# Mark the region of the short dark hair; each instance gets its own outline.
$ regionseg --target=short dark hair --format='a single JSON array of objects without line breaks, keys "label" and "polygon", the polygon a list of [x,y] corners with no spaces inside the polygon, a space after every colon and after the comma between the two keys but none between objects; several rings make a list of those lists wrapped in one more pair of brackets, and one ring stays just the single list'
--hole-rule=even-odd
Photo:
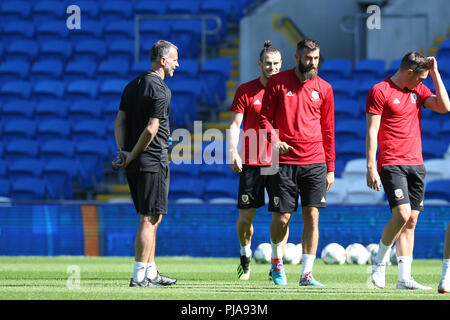
[{"label": "short dark hair", "polygon": [[309,38],[305,38],[297,43],[297,52],[300,53],[305,49],[311,50],[320,49],[320,45],[319,41]]},{"label": "short dark hair", "polygon": [[281,52],[277,49],[273,47],[272,46],[272,41],[268,40],[266,40],[264,44],[264,48],[261,50],[259,58],[260,61],[263,62],[263,57],[265,54],[274,53],[280,53],[281,56]]},{"label": "short dark hair", "polygon": [[415,51],[407,53],[404,57],[403,57],[400,65],[400,69],[405,70],[412,69],[416,74],[427,70],[431,69],[432,65],[432,62],[425,57],[424,55],[419,52]]},{"label": "short dark hair", "polygon": [[166,57],[172,47],[176,49],[177,50],[178,48],[172,43],[168,41],[164,40],[159,40],[154,44],[150,50],[150,62],[154,62],[158,61],[161,57]]}]

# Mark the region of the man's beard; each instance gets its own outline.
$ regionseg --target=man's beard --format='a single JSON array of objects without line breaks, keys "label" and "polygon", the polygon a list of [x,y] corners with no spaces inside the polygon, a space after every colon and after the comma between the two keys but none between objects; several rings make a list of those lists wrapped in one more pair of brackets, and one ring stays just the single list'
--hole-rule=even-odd
[{"label": "man's beard", "polygon": [[301,60],[298,65],[298,70],[301,75],[307,80],[312,79],[316,77],[318,73],[318,69],[313,66],[313,65],[310,66],[306,66],[301,63]]}]

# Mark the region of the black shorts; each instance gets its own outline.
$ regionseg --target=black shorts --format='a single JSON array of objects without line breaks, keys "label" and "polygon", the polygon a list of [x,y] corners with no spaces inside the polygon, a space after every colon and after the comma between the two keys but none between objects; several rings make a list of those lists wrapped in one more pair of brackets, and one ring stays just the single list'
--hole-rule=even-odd
[{"label": "black shorts", "polygon": [[144,215],[167,214],[168,208],[168,197],[170,177],[169,164],[160,164],[158,172],[127,172],[126,175],[131,194],[136,211]]},{"label": "black shorts", "polygon": [[424,165],[414,166],[388,165],[390,166],[383,166],[380,175],[381,180],[391,209],[399,205],[410,203],[412,210],[416,210],[423,211],[424,207],[423,204],[425,192],[425,179],[426,171]]},{"label": "black shorts", "polygon": [[302,207],[308,206],[313,207],[322,208],[326,207],[326,182],[327,168],[326,164],[297,165],[285,164],[280,164],[278,172],[269,181],[269,211],[274,212],[290,213],[296,211],[298,207],[298,198],[300,195]]},{"label": "black shorts", "polygon": [[261,175],[261,166],[243,165],[242,172],[240,173],[240,177],[238,197],[238,202],[237,207],[240,209],[257,208],[261,207],[265,205],[265,195],[264,191],[267,186],[267,183],[269,176],[265,175]]}]

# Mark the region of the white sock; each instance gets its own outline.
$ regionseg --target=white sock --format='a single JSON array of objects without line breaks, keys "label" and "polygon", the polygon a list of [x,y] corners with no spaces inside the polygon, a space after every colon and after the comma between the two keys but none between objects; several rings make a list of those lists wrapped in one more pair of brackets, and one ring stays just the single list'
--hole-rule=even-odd
[{"label": "white sock", "polygon": [[281,259],[283,258],[282,247],[283,242],[278,243],[276,244],[272,242],[271,241],[272,251],[272,259]]},{"label": "white sock", "polygon": [[157,274],[157,270],[155,262],[154,261],[152,262],[147,264],[146,274],[145,272],[145,274],[148,279],[152,280],[156,278]]},{"label": "white sock", "polygon": [[142,282],[144,279],[146,275],[147,262],[140,262],[136,261],[134,262],[133,273],[133,280],[137,282]]},{"label": "white sock", "polygon": [[397,257],[398,261],[398,280],[401,281],[409,280],[411,277],[411,268],[413,257],[411,256],[399,256]]},{"label": "white sock", "polygon": [[313,266],[315,259],[316,256],[314,255],[306,254],[302,254],[302,260],[303,258],[302,267],[302,277],[305,276],[306,273],[311,272],[312,272]]},{"label": "white sock", "polygon": [[449,273],[450,265],[450,259],[443,259],[442,270],[442,274],[441,281],[448,282],[450,282],[450,271]]},{"label": "white sock", "polygon": [[250,242],[248,245],[244,246],[241,245],[240,254],[241,256],[245,255],[247,257],[251,257],[252,253],[251,246]]},{"label": "white sock", "polygon": [[383,244],[381,240],[380,240],[379,244],[379,248],[375,259],[376,263],[387,263],[387,262],[390,258],[390,256],[391,246],[387,246]]}]

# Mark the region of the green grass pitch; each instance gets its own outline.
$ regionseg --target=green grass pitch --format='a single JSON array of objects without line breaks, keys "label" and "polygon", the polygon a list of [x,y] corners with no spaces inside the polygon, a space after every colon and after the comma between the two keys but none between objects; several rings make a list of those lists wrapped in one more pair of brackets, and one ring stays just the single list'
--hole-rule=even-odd
[{"label": "green grass pitch", "polygon": [[[268,278],[269,265],[251,263],[251,279],[247,281],[239,281],[236,277],[238,258],[202,258],[180,257],[158,257],[156,261],[159,271],[164,274],[178,278],[178,282],[175,286],[162,288],[132,288],[128,287],[132,272],[133,258],[129,257],[0,257],[0,300],[14,299],[25,300],[140,300],[300,300],[442,300],[450,300],[450,294],[437,294],[437,288],[441,273],[441,260],[414,260],[412,269],[414,278],[421,283],[433,287],[433,291],[417,291],[395,290],[397,278],[397,265],[387,266],[385,290],[370,288],[370,265],[325,265],[320,258],[316,260],[314,268],[315,277],[327,286],[323,288],[299,287],[298,283],[302,265],[285,265],[289,285],[283,287],[275,286]],[[79,288],[74,280],[77,275],[79,270]]]}]

